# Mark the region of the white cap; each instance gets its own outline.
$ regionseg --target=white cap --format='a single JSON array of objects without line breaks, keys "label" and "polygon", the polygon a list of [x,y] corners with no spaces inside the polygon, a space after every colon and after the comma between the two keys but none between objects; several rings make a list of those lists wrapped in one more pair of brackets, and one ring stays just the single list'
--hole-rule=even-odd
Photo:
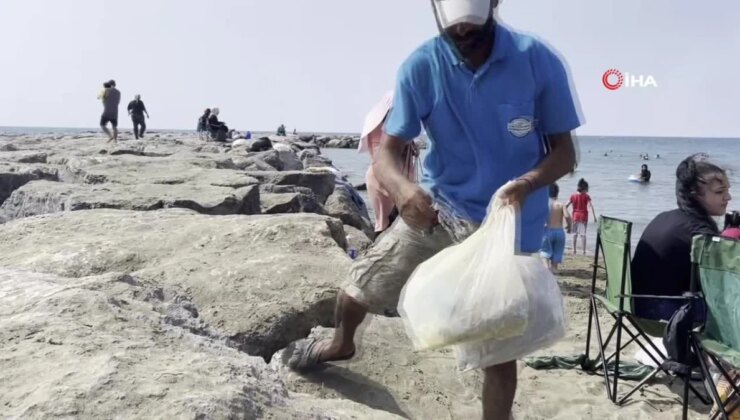
[{"label": "white cap", "polygon": [[442,28],[446,29],[458,23],[468,23],[478,25],[484,24],[488,19],[492,12],[492,0],[433,0],[434,5],[437,17]]}]

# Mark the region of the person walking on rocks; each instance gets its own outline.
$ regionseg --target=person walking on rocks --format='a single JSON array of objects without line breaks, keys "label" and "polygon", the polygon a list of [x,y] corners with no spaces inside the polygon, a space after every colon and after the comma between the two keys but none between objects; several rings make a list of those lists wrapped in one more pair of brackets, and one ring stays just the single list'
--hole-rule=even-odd
[{"label": "person walking on rocks", "polygon": [[135,95],[135,99],[128,104],[128,112],[132,120],[134,131],[135,139],[143,138],[146,128],[146,124],[144,116],[148,119],[149,115],[147,110],[139,94]]},{"label": "person walking on rocks", "polygon": [[[121,97],[120,91],[116,87],[116,83],[113,79],[108,82],[108,86],[102,95],[101,99],[103,106],[103,112],[101,116],[100,123],[103,132],[107,134],[109,138],[108,142],[112,142],[117,143],[118,133],[117,127],[118,125],[118,109]],[[107,127],[107,123],[110,123],[112,128],[112,134]]]},{"label": "person walking on rocks", "polygon": [[[452,234],[440,225],[433,204],[442,200],[476,224],[481,224],[492,196],[502,187],[499,198],[520,210],[520,230],[518,248],[524,254],[539,252],[548,215],[548,186],[573,168],[577,160],[570,132],[580,126],[565,67],[559,58],[542,42],[499,25],[493,15],[499,0],[431,0],[440,34],[413,52],[398,72],[392,108],[385,125],[375,172],[399,209],[400,216],[377,243],[354,261],[337,303],[334,337],[325,339],[313,336],[293,342],[283,351],[283,361],[293,370],[306,371],[326,362],[351,359],[356,351],[354,335],[368,312],[379,314],[395,313],[401,291],[409,277],[418,265],[453,243]],[[516,360],[494,366],[479,366],[484,372],[482,404],[484,419],[509,419],[517,385]],[[421,131],[423,123],[431,145],[423,162],[423,175],[419,185],[409,181],[402,170],[401,152]]]}]

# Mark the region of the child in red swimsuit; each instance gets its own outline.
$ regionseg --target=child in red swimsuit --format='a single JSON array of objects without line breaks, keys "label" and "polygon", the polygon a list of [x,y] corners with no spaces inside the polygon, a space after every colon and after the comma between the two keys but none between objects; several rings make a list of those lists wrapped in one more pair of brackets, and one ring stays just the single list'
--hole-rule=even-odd
[{"label": "child in red swimsuit", "polygon": [[586,236],[589,217],[589,206],[593,215],[594,222],[597,221],[595,212],[590,195],[588,193],[589,185],[582,177],[577,184],[577,193],[571,195],[570,200],[566,207],[573,206],[572,214],[574,223],[573,234],[573,253],[577,254],[577,246],[578,238],[581,236],[584,256],[586,253]]}]

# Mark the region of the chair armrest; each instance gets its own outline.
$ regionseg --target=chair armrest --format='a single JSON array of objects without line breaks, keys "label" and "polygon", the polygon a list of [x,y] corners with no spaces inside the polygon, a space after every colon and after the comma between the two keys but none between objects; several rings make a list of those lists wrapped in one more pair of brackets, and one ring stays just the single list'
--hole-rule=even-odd
[{"label": "chair armrest", "polygon": [[639,298],[637,299],[644,298],[659,299],[678,300],[682,300],[697,299],[701,296],[697,294],[698,295],[686,296],[687,295],[679,296],[672,296],[650,295],[619,295],[616,297],[623,298]]}]

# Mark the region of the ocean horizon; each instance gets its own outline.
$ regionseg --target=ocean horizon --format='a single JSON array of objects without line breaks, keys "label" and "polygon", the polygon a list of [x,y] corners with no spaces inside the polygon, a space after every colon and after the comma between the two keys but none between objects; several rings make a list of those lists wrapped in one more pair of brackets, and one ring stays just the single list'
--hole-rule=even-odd
[{"label": "ocean horizon", "polygon": [[[55,134],[68,133],[88,133],[101,132],[100,127],[56,127],[34,126],[0,126],[0,135],[17,134],[40,134],[51,133]],[[721,140],[740,141],[740,137],[727,137],[705,136],[700,137],[690,136],[686,137],[680,136],[658,136],[612,135],[576,134],[577,139],[586,138],[614,138],[637,139],[666,139],[689,140]],[[305,130],[297,132],[298,135],[346,136],[358,136],[361,132],[323,131],[317,131]],[[148,127],[146,132],[195,133],[196,129],[176,128],[160,128]],[[271,135],[275,134],[275,129],[271,130],[251,130],[252,134]],[[121,131],[132,131],[132,127],[121,127]],[[248,130],[236,130],[240,132],[245,132]]]}]

